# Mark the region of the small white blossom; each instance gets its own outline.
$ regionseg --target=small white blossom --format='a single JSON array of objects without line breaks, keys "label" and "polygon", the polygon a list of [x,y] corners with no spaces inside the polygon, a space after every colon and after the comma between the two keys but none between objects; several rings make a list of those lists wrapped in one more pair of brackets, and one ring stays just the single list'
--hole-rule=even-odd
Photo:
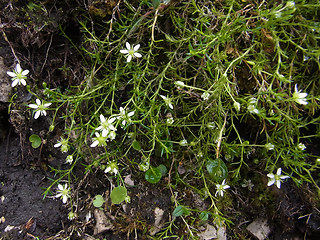
[{"label": "small white blossom", "polygon": [[172,125],[174,122],[174,118],[172,117],[170,117],[166,119],[167,123],[167,124]]},{"label": "small white blossom", "polygon": [[259,114],[259,110],[256,108],[257,100],[256,98],[250,98],[248,104],[247,109],[250,113],[255,114]]},{"label": "small white blossom", "polygon": [[246,187],[250,190],[248,191],[252,191],[252,190],[254,186],[254,185],[251,181],[251,179],[247,180],[245,179],[243,183],[240,185],[245,188]]},{"label": "small white blossom", "polygon": [[184,82],[180,81],[176,81],[173,83],[179,87],[184,87],[185,86]]},{"label": "small white blossom", "polygon": [[60,184],[58,186],[58,194],[54,197],[59,198],[61,197],[62,198],[62,202],[65,204],[67,201],[69,197],[70,199],[70,187],[69,189],[67,184],[64,185],[64,186]]},{"label": "small white blossom", "polygon": [[306,147],[303,143],[299,143],[297,147],[298,147],[298,149],[302,151],[306,149]]},{"label": "small white blossom", "polygon": [[201,97],[204,101],[208,100],[210,96],[211,96],[209,92],[205,91],[207,92],[204,92],[201,96]]},{"label": "small white blossom", "polygon": [[46,112],[47,108],[53,103],[47,103],[43,104],[40,99],[36,99],[36,104],[30,104],[28,105],[30,108],[37,109],[34,115],[34,119],[38,119],[39,116],[46,116]]},{"label": "small white blossom", "polygon": [[187,140],[185,139],[182,140],[178,143],[182,146],[187,146],[188,144]]},{"label": "small white blossom", "polygon": [[67,152],[69,149],[68,140],[61,137],[61,140],[53,146],[56,148],[61,147],[61,152]]},{"label": "small white blossom", "polygon": [[127,41],[126,44],[126,48],[128,49],[123,49],[119,51],[123,54],[126,54],[127,58],[127,62],[130,62],[131,61],[133,57],[141,58],[142,56],[141,54],[137,52],[140,47],[140,44],[131,47],[131,46]]},{"label": "small white blossom", "polygon": [[18,85],[22,84],[22,85],[26,86],[26,76],[29,72],[29,70],[23,70],[20,65],[21,64],[17,64],[14,71],[12,72],[8,71],[7,73],[11,78],[12,76],[12,87],[15,87],[18,83]]},{"label": "small white blossom", "polygon": [[297,83],[295,86],[295,92],[293,94],[293,100],[299,104],[304,105],[308,104],[307,100],[306,99],[306,98],[308,94],[306,93],[301,93],[301,89],[299,92],[298,90]]},{"label": "small white blossom", "polygon": [[164,101],[166,104],[167,105],[172,109],[173,109],[173,104],[172,106],[171,98],[169,98],[163,95],[160,95],[160,96]]},{"label": "small white blossom", "polygon": [[216,184],[216,188],[217,188],[215,195],[216,197],[218,194],[221,195],[223,197],[225,189],[231,188],[230,187],[230,186],[226,184],[225,183],[225,178],[221,184]]},{"label": "small white blossom", "polygon": [[97,128],[96,129],[96,130],[100,130],[102,131],[102,135],[103,137],[107,137],[111,131],[115,131],[117,130],[112,123],[117,119],[114,117],[107,120],[106,119],[101,113],[100,117],[100,119],[101,125]]},{"label": "small white blossom", "polygon": [[93,143],[89,146],[91,147],[102,146],[106,146],[107,137],[105,137],[101,135],[99,134],[101,133],[95,132],[95,136],[97,137],[93,138]]},{"label": "small white blossom", "polygon": [[150,164],[148,161],[140,164],[139,165],[139,169],[142,171],[147,172],[145,171],[149,170],[150,166]]},{"label": "small white blossom", "polygon": [[111,162],[109,163],[108,164],[104,172],[106,173],[111,172],[109,173],[114,173],[115,176],[118,172],[118,167],[116,162]]},{"label": "small white blossom", "polygon": [[73,155],[68,155],[66,158],[66,163],[71,164],[73,163]]},{"label": "small white blossom", "polygon": [[241,108],[241,107],[240,103],[235,101],[234,104],[234,108],[237,109],[235,110],[239,112]]},{"label": "small white blossom", "polygon": [[125,126],[127,122],[131,122],[131,121],[130,117],[134,115],[135,112],[133,111],[127,113],[125,109],[122,107],[120,107],[119,112],[120,110],[119,115],[117,118],[118,119],[122,119],[121,125],[122,124],[124,126]]},{"label": "small white blossom", "polygon": [[269,151],[270,150],[274,150],[274,145],[270,143],[268,143],[263,146]]},{"label": "small white blossom", "polygon": [[285,179],[289,178],[289,176],[281,175],[281,168],[278,168],[277,173],[275,175],[271,173],[266,175],[270,178],[267,185],[268,186],[270,186],[274,184],[275,182],[276,184],[276,185],[280,190],[281,185],[281,181]]}]

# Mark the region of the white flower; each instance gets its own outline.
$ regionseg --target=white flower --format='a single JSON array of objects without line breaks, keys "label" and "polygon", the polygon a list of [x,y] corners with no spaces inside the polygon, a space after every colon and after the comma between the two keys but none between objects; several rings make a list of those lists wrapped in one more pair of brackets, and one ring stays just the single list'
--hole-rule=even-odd
[{"label": "white flower", "polygon": [[251,181],[251,179],[247,180],[245,179],[243,183],[240,185],[245,188],[246,187],[248,187],[249,191],[253,191],[252,190],[254,186],[254,185]]},{"label": "white flower", "polygon": [[295,86],[295,92],[294,92],[292,97],[294,101],[298,103],[298,104],[305,105],[309,103],[307,101],[306,98],[308,94],[306,93],[301,93],[301,89],[299,92],[298,90],[297,83]]},{"label": "white flower", "polygon": [[302,151],[306,149],[306,147],[303,143],[299,143],[297,147],[298,149]]},{"label": "white flower", "polygon": [[29,70],[22,70],[22,69],[20,65],[21,64],[17,64],[14,71],[12,72],[8,71],[7,73],[11,78],[12,76],[12,87],[15,87],[18,83],[18,85],[22,84],[22,85],[26,86],[26,80],[24,79],[28,78],[26,76],[29,72]]},{"label": "white flower", "polygon": [[276,185],[280,190],[281,182],[284,178],[285,179],[289,178],[289,176],[281,175],[281,168],[278,168],[276,175],[275,175],[271,173],[266,175],[270,178],[268,182],[267,186],[270,186],[274,184],[275,182],[276,184]]},{"label": "white flower", "polygon": [[259,110],[256,108],[257,100],[256,98],[250,98],[248,104],[247,109],[250,113],[255,114],[259,114]]},{"label": "white flower", "polygon": [[184,82],[180,81],[176,81],[173,83],[179,87],[184,87],[185,86]]},{"label": "white flower", "polygon": [[259,110],[257,109],[255,105],[248,105],[247,109],[248,109],[249,112],[253,114],[254,113],[255,114],[259,114]]},{"label": "white flower", "polygon": [[61,146],[61,152],[67,152],[69,148],[68,141],[68,140],[61,137],[61,140],[53,146],[56,148]]},{"label": "white flower", "polygon": [[126,48],[128,49],[124,49],[120,50],[121,53],[126,54],[127,58],[127,62],[130,62],[131,61],[133,57],[141,58],[142,56],[141,54],[137,52],[140,47],[140,44],[131,47],[131,46],[127,41],[126,44]]},{"label": "white flower", "polygon": [[67,184],[64,185],[64,186],[60,184],[58,186],[58,194],[54,197],[59,198],[61,197],[62,198],[62,202],[65,203],[67,202],[68,198],[70,198],[70,187],[69,189]]},{"label": "white flower", "polygon": [[111,162],[109,163],[108,164],[108,165],[104,172],[106,173],[111,172],[109,173],[114,173],[115,176],[118,172],[118,167],[116,163],[117,162]]},{"label": "white flower", "polygon": [[234,104],[234,108],[237,109],[235,110],[239,112],[241,108],[241,107],[240,103],[235,101]]},{"label": "white flower", "polygon": [[105,137],[101,135],[97,132],[95,132],[95,136],[97,137],[93,138],[93,143],[89,146],[91,147],[102,146],[106,146],[107,137],[105,135]]},{"label": "white flower", "polygon": [[40,116],[46,116],[46,112],[47,108],[48,107],[53,103],[46,103],[44,104],[40,101],[42,100],[36,99],[36,104],[30,104],[28,105],[30,108],[37,109],[34,116],[34,119],[36,119]]},{"label": "white flower", "polygon": [[171,98],[169,98],[163,95],[160,95],[160,96],[164,101],[166,104],[167,105],[172,109],[173,109],[173,104],[172,106]]},{"label": "white flower", "polygon": [[68,155],[66,158],[66,163],[71,164],[72,164],[73,160],[73,156],[72,155]]},{"label": "white flower", "polygon": [[119,111],[120,111],[119,115],[121,115],[117,117],[117,119],[121,118],[122,120],[121,124],[124,126],[125,126],[127,122],[131,122],[131,121],[130,117],[134,115],[134,113],[136,112],[132,111],[128,113],[126,111],[123,107],[120,107]]},{"label": "white flower", "polygon": [[210,95],[210,93],[206,91],[207,92],[204,92],[201,96],[201,98],[205,101],[209,99]]},{"label": "white flower", "polygon": [[223,197],[225,189],[231,188],[230,187],[230,186],[226,184],[225,183],[225,178],[222,183],[221,182],[221,186],[220,184],[216,184],[216,188],[217,188],[215,195],[216,196],[219,194]]},{"label": "white flower", "polygon": [[274,149],[274,145],[270,143],[268,143],[263,146],[266,148],[269,152],[269,150],[273,150]]},{"label": "white flower", "polygon": [[172,117],[170,117],[166,119],[167,124],[172,125],[174,122],[174,118]]},{"label": "white flower", "polygon": [[102,135],[103,137],[107,137],[109,135],[110,131],[115,131],[117,130],[112,123],[117,119],[114,117],[107,120],[106,119],[101,113],[100,118],[101,125],[97,128],[96,129],[96,130],[100,130],[102,131]]},{"label": "white flower", "polygon": [[182,146],[187,146],[188,144],[187,140],[185,139],[182,140],[178,143]]}]

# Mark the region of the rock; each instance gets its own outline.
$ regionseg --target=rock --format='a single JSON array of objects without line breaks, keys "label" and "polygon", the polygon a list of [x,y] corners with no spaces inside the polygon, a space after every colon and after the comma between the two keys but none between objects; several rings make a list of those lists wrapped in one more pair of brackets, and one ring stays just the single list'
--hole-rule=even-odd
[{"label": "rock", "polygon": [[0,101],[3,102],[8,102],[10,98],[10,94],[12,89],[11,85],[8,80],[9,76],[6,74],[7,70],[6,66],[4,64],[3,59],[0,55]]},{"label": "rock", "polygon": [[226,228],[223,226],[217,226],[215,227],[209,224],[207,224],[203,231],[199,233],[198,234],[201,240],[226,240]]},{"label": "rock", "polygon": [[155,222],[153,228],[151,228],[150,232],[149,232],[151,236],[153,236],[160,231],[163,225],[161,222],[163,218],[164,212],[165,211],[159,208],[157,206],[154,211],[155,217]]},{"label": "rock", "polygon": [[107,217],[103,211],[99,209],[95,209],[94,212],[94,216],[96,221],[96,225],[94,229],[94,235],[96,235],[103,232],[110,230],[112,230],[114,226],[113,225],[111,222],[112,221],[108,218]]},{"label": "rock", "polygon": [[260,218],[255,220],[250,224],[248,225],[247,230],[255,237],[260,240],[263,240],[267,238],[271,231],[266,219],[262,219]]}]

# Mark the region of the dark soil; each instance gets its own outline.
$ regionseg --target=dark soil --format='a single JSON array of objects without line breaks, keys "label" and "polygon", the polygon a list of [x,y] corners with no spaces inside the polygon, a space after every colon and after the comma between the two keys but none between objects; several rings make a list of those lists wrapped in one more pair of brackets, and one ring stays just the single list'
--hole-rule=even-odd
[{"label": "dark soil", "polygon": [[[82,167],[75,169],[75,181],[72,187],[75,191],[75,198],[77,213],[75,220],[71,221],[67,218],[69,210],[60,200],[54,197],[56,188],[44,198],[43,192],[55,177],[49,167],[63,168],[66,156],[53,147],[61,134],[58,127],[52,134],[47,131],[50,125],[49,119],[43,118],[39,121],[34,121],[26,110],[25,104],[31,97],[26,90],[19,90],[14,102],[10,107],[11,111],[8,115],[9,102],[0,102],[0,218],[4,217],[5,221],[0,222],[0,240],[11,239],[17,240],[22,239],[62,239],[69,236],[73,239],[92,239],[86,236],[93,235],[95,224],[94,217],[88,218],[88,212],[93,213],[92,198],[98,194],[107,195],[112,181],[101,171],[85,174]],[[36,89],[44,82],[53,87],[64,89],[79,84],[84,75],[82,59],[62,33],[61,28],[75,44],[82,42],[78,21],[79,16],[89,9],[80,0],[34,1],[40,8],[24,0],[0,0],[0,54],[8,70],[13,68],[16,55],[23,64],[24,68],[30,70],[30,85]],[[271,239],[320,239],[320,213],[317,206],[315,193],[310,190],[308,185],[298,189],[290,180],[279,192],[275,187],[270,189],[270,199],[263,199],[265,190],[257,187],[250,191],[236,186],[233,191],[235,198],[231,200],[233,208],[221,209],[233,221],[226,238],[230,239],[236,234],[246,239],[251,238],[245,228],[251,221],[260,217],[267,219],[272,229]],[[147,183],[139,173],[133,171],[127,172],[135,182],[134,187],[128,187],[131,203],[120,206],[111,206],[110,202],[105,203],[105,211],[110,213],[114,229],[94,237],[110,239],[145,239],[155,220],[154,211],[156,207],[164,210],[163,221],[169,221],[174,205],[171,201],[171,194],[166,184],[168,179],[161,180],[160,184],[154,185]],[[181,189],[177,191],[180,198],[184,198],[190,207],[196,209],[206,208],[210,203],[202,199],[196,194],[181,185]],[[29,136],[36,132],[47,142],[39,149],[33,149],[28,140]],[[180,237],[186,233],[186,227],[178,218],[175,223],[177,227],[173,229]],[[244,173],[258,181],[267,181],[259,172],[249,171]],[[16,227],[11,231],[3,232],[8,225]],[[68,67],[68,71],[61,70],[63,66]],[[271,199],[274,205],[269,205]]]}]

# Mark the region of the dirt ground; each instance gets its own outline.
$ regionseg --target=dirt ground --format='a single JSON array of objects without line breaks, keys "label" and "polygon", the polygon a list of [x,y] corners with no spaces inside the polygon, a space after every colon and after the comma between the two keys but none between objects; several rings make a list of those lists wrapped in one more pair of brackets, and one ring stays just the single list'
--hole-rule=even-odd
[{"label": "dirt ground", "polygon": [[[74,173],[78,181],[74,183],[73,189],[77,189],[76,201],[77,215],[75,220],[71,221],[67,218],[68,210],[60,199],[54,197],[55,189],[45,199],[43,195],[44,190],[55,176],[50,170],[50,166],[63,169],[66,156],[52,147],[60,137],[59,126],[52,134],[48,131],[50,120],[34,121],[26,110],[26,103],[32,96],[25,90],[19,89],[13,104],[9,103],[10,89],[10,78],[3,73],[13,68],[15,56],[23,63],[24,68],[31,70],[30,80],[34,86],[41,86],[42,82],[63,88],[77,84],[84,75],[81,59],[66,38],[62,36],[59,25],[74,42],[81,42],[81,34],[77,16],[88,7],[81,1],[74,0],[54,1],[34,1],[42,4],[46,10],[34,7],[31,11],[27,6],[31,2],[24,0],[0,0],[0,57],[3,62],[1,66],[2,73],[1,86],[0,123],[0,218],[3,217],[0,223],[0,240],[11,239],[64,239],[69,236],[73,239],[93,239],[96,221],[94,214],[95,209],[92,205],[92,199],[97,194],[107,195],[111,182],[101,171],[84,175],[84,169],[79,166]],[[307,187],[298,189],[293,182],[288,181],[279,192],[275,187],[271,191],[273,205],[264,205],[271,199],[263,199],[262,189],[257,188],[252,191],[244,190],[240,186],[233,189],[233,208],[221,210],[235,223],[227,230],[227,239],[247,239],[251,238],[246,229],[247,223],[259,218],[267,219],[272,230],[269,239],[320,239],[320,213],[314,200],[318,197]],[[156,208],[164,210],[162,222],[168,222],[174,207],[171,201],[171,194],[166,184],[168,179],[164,179],[156,186],[142,180],[143,174],[133,171],[125,173],[136,183],[130,190],[131,204],[116,206],[106,203],[111,229],[95,236],[95,238],[116,239],[151,239],[146,237],[154,226]],[[196,194],[181,185],[181,189],[177,191],[191,207],[205,209],[210,203],[202,199]],[[36,131],[47,141],[43,148],[33,150],[28,139]],[[174,231],[179,236],[185,235],[186,227],[181,220],[176,219]],[[253,178],[265,179],[255,169],[244,173]],[[61,66],[67,66],[73,70],[66,74],[61,70]],[[14,226],[13,231],[3,232],[8,226]],[[315,142],[315,149],[320,146]]]}]

